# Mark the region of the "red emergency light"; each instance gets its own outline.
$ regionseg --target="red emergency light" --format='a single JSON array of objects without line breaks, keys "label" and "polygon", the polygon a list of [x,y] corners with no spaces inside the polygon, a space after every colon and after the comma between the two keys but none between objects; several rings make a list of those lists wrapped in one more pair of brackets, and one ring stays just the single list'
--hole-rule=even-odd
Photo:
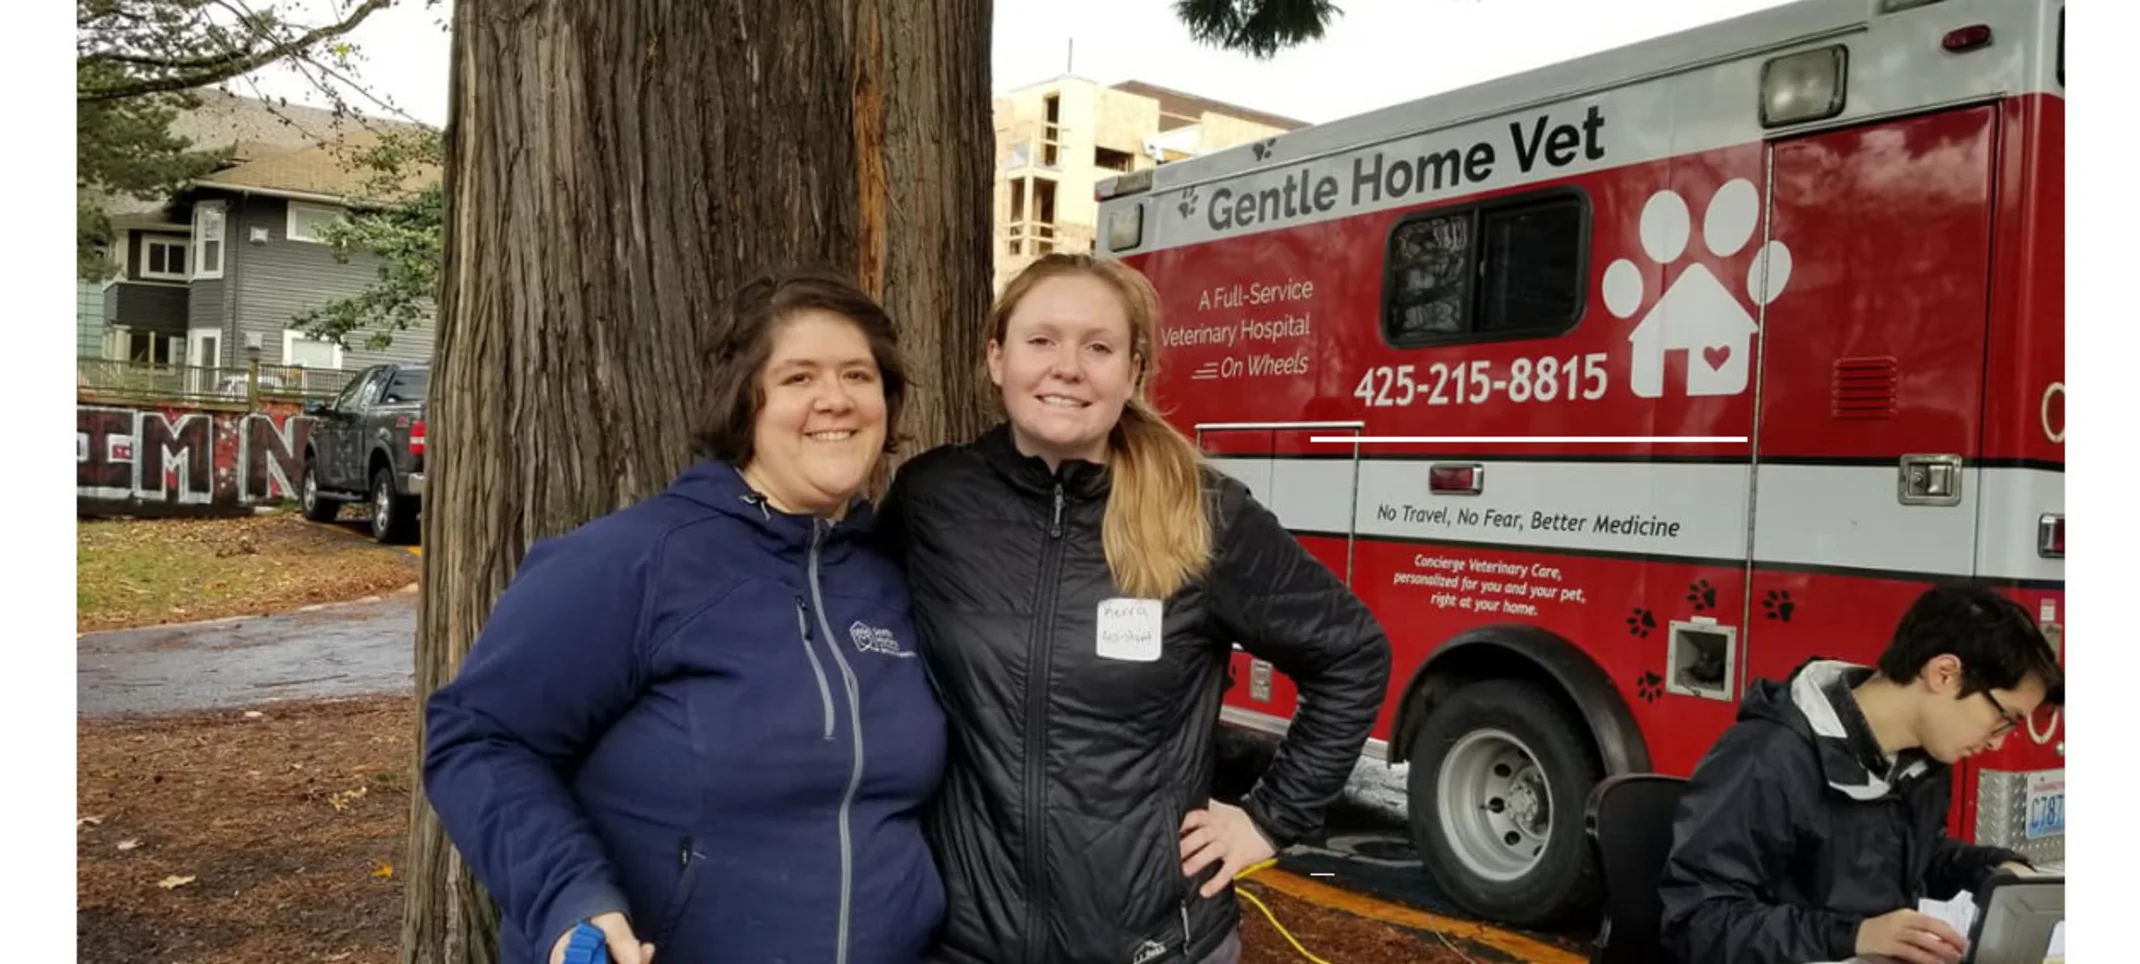
[{"label": "red emergency light", "polygon": [[1942,45],[1947,52],[1962,52],[1989,44],[1992,38],[1991,28],[1984,24],[1977,24],[1952,30],[1943,36]]},{"label": "red emergency light", "polygon": [[1483,466],[1472,462],[1471,464],[1439,464],[1431,466],[1429,470],[1430,491],[1434,493],[1476,495],[1483,490]]}]

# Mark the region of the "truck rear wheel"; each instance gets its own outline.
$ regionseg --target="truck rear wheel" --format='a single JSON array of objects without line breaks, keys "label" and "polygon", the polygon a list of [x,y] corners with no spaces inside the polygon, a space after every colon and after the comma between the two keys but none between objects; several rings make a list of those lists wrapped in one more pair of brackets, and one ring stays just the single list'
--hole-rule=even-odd
[{"label": "truck rear wheel", "polygon": [[1463,908],[1488,919],[1528,927],[1556,923],[1595,908],[1599,879],[1582,824],[1586,796],[1602,775],[1602,767],[1582,722],[1541,686],[1523,680],[1497,679],[1459,685],[1417,725],[1408,780],[1408,809],[1411,834],[1436,882]]},{"label": "truck rear wheel", "polygon": [[396,492],[393,472],[383,465],[374,470],[371,487],[372,520],[371,527],[375,540],[383,544],[402,544],[410,541],[415,537],[416,519],[415,506]]}]

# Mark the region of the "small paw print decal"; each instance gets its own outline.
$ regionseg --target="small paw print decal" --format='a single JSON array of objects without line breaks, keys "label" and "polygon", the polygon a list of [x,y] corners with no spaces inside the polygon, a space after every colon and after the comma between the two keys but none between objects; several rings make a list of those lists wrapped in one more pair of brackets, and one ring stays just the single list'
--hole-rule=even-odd
[{"label": "small paw print decal", "polygon": [[1662,685],[1663,679],[1653,671],[1647,671],[1637,680],[1638,686],[1638,696],[1646,702],[1655,702],[1662,694]]},{"label": "small paw print decal", "polygon": [[1192,186],[1184,190],[1177,208],[1184,220],[1190,219],[1195,215],[1198,205],[1198,197],[1195,187]]},{"label": "small paw print decal", "polygon": [[[1647,269],[1629,257],[1610,263],[1601,282],[1601,298],[1613,316],[1627,320],[1643,313],[1629,339],[1633,344],[1629,376],[1633,394],[1652,399],[1665,394],[1666,357],[1677,352],[1685,356],[1683,393],[1689,396],[1737,395],[1747,390],[1756,321],[1752,312],[1704,263],[1688,263],[1643,312],[1651,278],[1663,279],[1666,268],[1687,254],[1694,230],[1688,203],[1676,190],[1666,189],[1651,196],[1640,213],[1639,232],[1642,254],[1654,265]],[[1752,181],[1740,177],[1722,185],[1711,198],[1700,223],[1703,248],[1717,259],[1734,259],[1751,241],[1760,216],[1761,198]],[[1784,242],[1773,239],[1755,250],[1746,262],[1743,295],[1757,307],[1768,304],[1782,293],[1790,278],[1791,254]]]},{"label": "small paw print decal", "polygon": [[1770,590],[1762,600],[1767,619],[1788,623],[1795,609],[1795,603],[1788,592],[1783,590]]},{"label": "small paw print decal", "polygon": [[1631,635],[1647,638],[1656,625],[1653,614],[1647,609],[1637,607],[1626,620]]},{"label": "small paw print decal", "polygon": [[1705,579],[1699,579],[1690,585],[1686,599],[1694,605],[1697,612],[1715,608],[1716,602],[1716,588]]}]

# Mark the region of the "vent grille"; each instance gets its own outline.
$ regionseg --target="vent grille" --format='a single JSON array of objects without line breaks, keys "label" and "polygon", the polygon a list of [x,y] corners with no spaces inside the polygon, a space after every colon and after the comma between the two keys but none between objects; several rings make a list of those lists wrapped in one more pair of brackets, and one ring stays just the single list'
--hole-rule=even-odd
[{"label": "vent grille", "polygon": [[1834,418],[1848,420],[1890,419],[1896,414],[1898,373],[1896,360],[1892,357],[1841,358],[1835,362],[1832,382],[1831,413]]}]

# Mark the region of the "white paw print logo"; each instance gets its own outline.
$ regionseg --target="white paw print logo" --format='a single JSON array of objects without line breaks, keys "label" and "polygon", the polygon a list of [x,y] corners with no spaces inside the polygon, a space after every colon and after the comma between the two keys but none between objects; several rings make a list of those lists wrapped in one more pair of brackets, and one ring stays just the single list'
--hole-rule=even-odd
[{"label": "white paw print logo", "polygon": [[[1630,385],[1635,395],[1652,399],[1664,395],[1665,359],[1671,352],[1686,352],[1686,394],[1692,396],[1735,395],[1747,388],[1755,318],[1704,264],[1687,265],[1627,336],[1632,343]],[[1760,196],[1751,181],[1741,178],[1725,183],[1713,196],[1703,218],[1702,242],[1719,259],[1734,256],[1751,240],[1760,215]],[[1640,240],[1647,258],[1667,266],[1685,254],[1692,234],[1689,207],[1677,192],[1664,189],[1647,200],[1640,217]],[[1771,240],[1752,259],[1746,275],[1746,295],[1757,305],[1766,305],[1780,294],[1789,280],[1792,256],[1784,242]],[[1602,297],[1607,308],[1616,318],[1630,318],[1641,308],[1645,295],[1645,276],[1632,259],[1622,258],[1609,265],[1602,280]]]}]

